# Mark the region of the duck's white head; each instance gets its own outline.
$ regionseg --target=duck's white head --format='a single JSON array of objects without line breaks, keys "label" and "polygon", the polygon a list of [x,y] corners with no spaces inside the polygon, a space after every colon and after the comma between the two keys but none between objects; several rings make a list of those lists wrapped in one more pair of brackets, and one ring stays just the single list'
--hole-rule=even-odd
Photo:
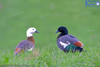
[{"label": "duck's white head", "polygon": [[27,37],[29,37],[33,36],[33,33],[40,33],[35,29],[37,28],[32,27],[28,29],[26,33],[27,35]]}]

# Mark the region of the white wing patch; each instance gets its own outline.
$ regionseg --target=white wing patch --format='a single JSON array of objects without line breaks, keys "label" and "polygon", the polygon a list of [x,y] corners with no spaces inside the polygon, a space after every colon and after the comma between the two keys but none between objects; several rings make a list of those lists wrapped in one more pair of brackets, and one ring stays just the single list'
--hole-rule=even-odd
[{"label": "white wing patch", "polygon": [[60,43],[64,48],[70,44],[71,43],[67,41],[67,43],[64,43],[60,41]]},{"label": "white wing patch", "polygon": [[32,48],[28,49],[28,51],[32,51],[33,50],[33,46]]}]

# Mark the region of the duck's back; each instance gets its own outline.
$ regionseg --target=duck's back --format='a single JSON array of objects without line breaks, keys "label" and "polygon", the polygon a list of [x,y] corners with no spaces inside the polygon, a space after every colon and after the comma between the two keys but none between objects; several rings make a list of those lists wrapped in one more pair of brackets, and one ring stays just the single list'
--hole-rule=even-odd
[{"label": "duck's back", "polygon": [[73,44],[78,41],[79,41],[77,38],[72,35],[71,35],[67,34],[69,35],[65,35],[58,38],[58,41],[61,41],[66,43],[68,41],[72,44]]}]

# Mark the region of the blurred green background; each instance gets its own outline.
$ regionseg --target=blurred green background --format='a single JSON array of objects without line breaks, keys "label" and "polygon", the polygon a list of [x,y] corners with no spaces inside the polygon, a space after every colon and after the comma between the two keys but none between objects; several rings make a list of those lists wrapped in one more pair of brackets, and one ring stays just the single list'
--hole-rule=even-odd
[{"label": "blurred green background", "polygon": [[[100,30],[99,32],[100,26],[100,5],[97,7],[85,7],[85,0],[0,0],[0,65],[4,65],[4,64],[8,65],[17,64],[15,65],[26,64],[30,65],[33,64],[37,66],[35,67],[100,67],[100,43]],[[65,54],[64,52],[60,51],[56,43],[56,39],[58,35],[59,34],[55,34],[56,31],[59,26],[64,26],[68,28],[69,34],[71,34],[78,38],[79,40],[83,42],[84,46],[83,48],[88,52],[76,53],[75,54],[71,53]],[[34,27],[41,33],[35,34],[37,33],[33,34],[35,41],[35,45],[36,49],[39,49],[40,53],[40,55],[36,58],[33,57],[33,54],[29,53],[26,52],[23,56],[23,54],[20,56],[14,56],[14,51],[17,45],[21,40],[25,40],[26,38],[26,30],[30,27]],[[29,57],[32,56],[31,58]]]},{"label": "blurred green background", "polygon": [[3,49],[12,49],[14,50],[17,45],[21,40],[25,40],[26,38],[26,30],[30,27],[34,27],[41,33],[37,34],[33,34],[34,38],[35,38],[36,48],[38,48],[40,49],[48,46],[58,48],[56,42],[56,38],[58,34],[55,34],[56,31],[59,26],[64,26],[68,28],[69,32],[69,34],[71,34],[75,36],[84,43],[84,48],[87,49],[90,47],[98,46],[99,49],[100,45],[100,30],[99,32],[100,26],[100,6],[98,7],[85,7],[85,0],[49,0],[0,0],[0,48]]}]

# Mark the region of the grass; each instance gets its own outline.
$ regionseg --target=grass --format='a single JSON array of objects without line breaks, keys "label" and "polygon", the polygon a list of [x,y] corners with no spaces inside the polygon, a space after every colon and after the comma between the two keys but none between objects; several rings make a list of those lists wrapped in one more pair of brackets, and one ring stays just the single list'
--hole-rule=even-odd
[{"label": "grass", "polygon": [[93,67],[97,66],[99,67],[100,65],[99,58],[100,60],[99,55],[99,50],[95,51],[96,50],[91,50],[91,48],[89,52],[89,49],[87,52],[77,53],[79,52],[72,54],[74,53],[69,52],[71,53],[66,54],[59,50],[54,48],[50,49],[49,47],[47,48],[46,48],[43,50],[41,50],[39,56],[35,57],[33,57],[33,53],[32,52],[28,53],[30,52],[26,52],[17,56],[15,56],[11,53],[13,53],[11,49],[9,52],[9,54],[7,51],[3,51],[3,54],[0,55],[1,59],[2,58],[0,63],[2,64],[0,65],[9,65],[13,66],[14,64],[14,66],[18,65],[21,66],[25,66],[29,65],[29,66],[44,67],[56,67],[56,66],[60,67],[62,66],[67,67],[71,66],[72,67],[85,67],[83,66],[89,67]]},{"label": "grass", "polygon": [[[19,66],[26,67],[24,66],[45,67],[100,67],[100,56],[99,58],[100,52],[100,41],[100,30],[99,32],[100,24],[100,19],[99,21],[100,13],[100,7],[85,7],[85,2],[80,0],[75,1],[59,0],[16,0],[0,0],[0,5],[2,6],[0,9],[0,52],[0,66]],[[65,26],[68,28],[69,32],[69,34],[71,34],[75,36],[81,41],[84,43],[84,49],[88,52],[77,53],[79,52],[72,54],[74,53],[68,52],[70,53],[66,54],[60,50],[57,46],[56,42],[56,38],[58,34],[55,34],[56,31],[59,26]],[[25,52],[18,56],[14,56],[14,52],[15,48],[20,41],[26,39],[26,30],[30,27],[34,27],[41,33],[35,34],[33,34],[33,35],[35,39],[35,46],[37,51],[39,48],[39,55],[40,56],[34,57],[33,52]]]}]

